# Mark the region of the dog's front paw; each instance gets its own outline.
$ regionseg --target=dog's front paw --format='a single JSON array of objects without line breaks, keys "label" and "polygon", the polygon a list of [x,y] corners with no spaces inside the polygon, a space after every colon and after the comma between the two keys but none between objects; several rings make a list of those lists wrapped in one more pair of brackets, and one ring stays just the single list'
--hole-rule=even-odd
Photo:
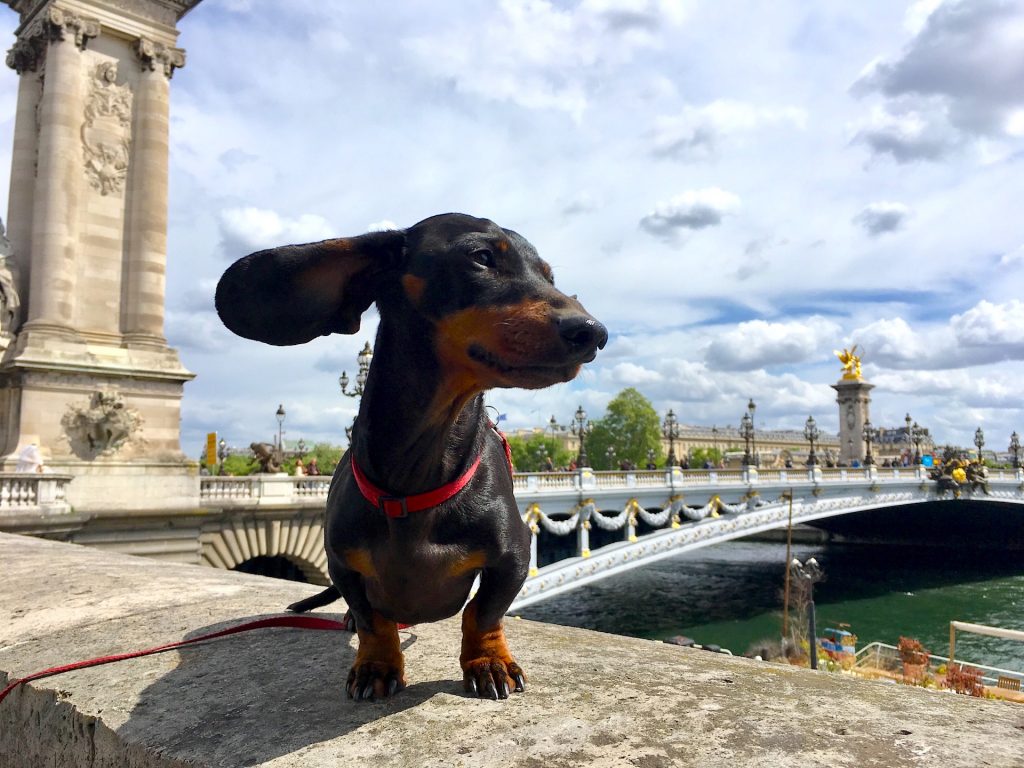
[{"label": "dog's front paw", "polygon": [[521,692],[525,690],[525,673],[512,657],[484,656],[463,662],[465,692],[474,694],[481,698],[507,699],[511,691]]},{"label": "dog's front paw", "polygon": [[370,660],[361,662],[357,660],[349,672],[346,688],[349,697],[358,700],[364,700],[383,699],[393,695],[407,686],[402,667],[391,663]]}]

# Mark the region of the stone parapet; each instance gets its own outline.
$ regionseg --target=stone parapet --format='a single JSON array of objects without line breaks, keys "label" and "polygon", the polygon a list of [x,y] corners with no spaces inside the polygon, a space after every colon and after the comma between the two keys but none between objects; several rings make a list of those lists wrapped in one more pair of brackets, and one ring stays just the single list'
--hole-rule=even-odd
[{"label": "stone parapet", "polygon": [[[1013,705],[784,667],[635,639],[508,619],[509,643],[529,675],[527,692],[502,702],[483,701],[463,695],[458,665],[459,623],[454,619],[402,632],[410,687],[386,703],[355,703],[344,697],[343,684],[354,655],[354,639],[346,633],[276,629],[252,632],[176,651],[65,674],[32,683],[0,703],[0,765],[23,768],[88,766],[175,767],[392,765],[408,766],[728,766],[732,768],[786,766],[1020,766],[1024,712]],[[314,590],[307,586],[246,575],[163,563],[21,537],[0,534],[0,685],[6,675],[21,676],[54,665],[183,639],[269,614]]]}]

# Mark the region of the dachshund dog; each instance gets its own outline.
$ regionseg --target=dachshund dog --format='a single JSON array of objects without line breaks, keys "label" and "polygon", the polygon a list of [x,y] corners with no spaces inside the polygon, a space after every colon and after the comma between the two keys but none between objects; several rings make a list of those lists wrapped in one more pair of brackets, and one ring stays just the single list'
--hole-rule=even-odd
[{"label": "dachshund dog", "polygon": [[[482,392],[493,387],[541,388],[573,379],[607,342],[607,331],[576,299],[555,289],[552,269],[523,237],[488,220],[453,213],[431,217],[409,228],[265,250],[240,259],[223,274],[216,291],[216,308],[225,325],[239,336],[275,345],[298,345],[321,335],[358,332],[361,316],[375,301],[381,317],[373,355],[350,444],[333,477],[327,502],[325,541],[332,587],[289,608],[300,612],[344,597],[358,635],[358,651],[345,687],[354,699],[386,698],[406,685],[397,625],[442,620],[463,610],[461,662],[465,691],[496,699],[524,689],[526,676],[507,648],[501,619],[527,578],[531,537],[514,500],[509,447],[486,416]],[[465,604],[477,575],[481,578],[475,596]]]}]

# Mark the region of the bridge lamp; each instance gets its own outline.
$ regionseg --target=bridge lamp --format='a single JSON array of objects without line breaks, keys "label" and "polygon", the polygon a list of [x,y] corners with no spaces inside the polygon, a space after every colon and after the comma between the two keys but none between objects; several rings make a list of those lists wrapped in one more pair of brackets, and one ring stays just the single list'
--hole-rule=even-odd
[{"label": "bridge lamp", "polygon": [[362,350],[357,356],[358,371],[356,377],[355,387],[349,392],[348,386],[350,382],[347,371],[343,371],[338,381],[342,394],[351,397],[355,398],[359,397],[363,394],[368,375],[368,371],[374,354],[368,340]]},{"label": "bridge lamp", "polygon": [[906,436],[908,451],[912,444],[912,421],[911,417],[908,412],[905,417],[906,431]]},{"label": "bridge lamp", "polygon": [[606,450],[606,454],[608,461],[608,466],[609,470],[614,469],[614,460],[616,455],[616,451],[614,446],[608,446]]},{"label": "bridge lamp", "polygon": [[585,450],[585,436],[590,430],[590,426],[587,422],[587,415],[580,404],[574,415],[571,428],[572,434],[578,437],[579,443],[579,450],[577,458],[577,465],[579,469],[588,465],[589,460]]},{"label": "bridge lamp", "polygon": [[790,571],[793,578],[806,584],[807,593],[808,635],[810,655],[810,669],[817,669],[817,647],[815,606],[813,598],[813,586],[824,579],[824,573],[816,559],[812,557],[802,564],[797,558],[793,558],[790,563]]},{"label": "bridge lamp", "polygon": [[982,450],[985,443],[984,437],[984,433],[980,425],[976,430],[974,437],[974,444],[976,445],[978,452],[978,458],[980,462],[982,459]]},{"label": "bridge lamp", "polygon": [[283,404],[280,404],[275,414],[277,420],[279,425],[278,444],[279,448],[283,447],[282,437],[283,435],[283,424],[286,414]]},{"label": "bridge lamp", "polygon": [[753,436],[753,422],[750,412],[742,414],[738,435],[744,440],[745,450],[743,460],[744,466],[750,466],[752,463],[751,444]]},{"label": "bridge lamp", "polygon": [[297,443],[297,448],[300,454],[301,455],[305,455],[306,445],[304,440],[300,438]]},{"label": "bridge lamp", "polygon": [[923,439],[924,430],[915,421],[911,426],[911,439],[915,447],[914,460],[915,465],[920,465],[921,459],[920,445]]},{"label": "bridge lamp", "polygon": [[1020,462],[1020,457],[1021,445],[1018,434],[1015,430],[1011,435],[1009,449],[1013,456],[1013,465],[1014,469],[1019,469],[1021,465]]},{"label": "bridge lamp", "polygon": [[674,450],[674,441],[679,438],[679,424],[673,410],[670,409],[665,418],[662,429],[664,437],[669,440],[669,452],[667,462],[669,468],[679,465]]},{"label": "bridge lamp", "polygon": [[759,466],[759,456],[756,448],[755,417],[756,406],[752,398],[750,398],[747,406],[750,422],[751,432],[750,430],[751,449],[754,466]]},{"label": "bridge lamp", "polygon": [[874,464],[874,459],[872,455],[872,443],[877,439],[877,432],[868,418],[863,427],[862,437],[866,445],[865,458],[864,457],[865,465],[869,467]]},{"label": "bridge lamp", "polygon": [[228,455],[227,444],[225,439],[221,438],[218,443],[218,449],[217,454],[220,465],[220,474],[223,474],[223,465]]},{"label": "bridge lamp", "polygon": [[815,444],[818,440],[820,433],[813,416],[809,416],[805,423],[804,432],[804,437],[808,440],[810,448],[808,457],[807,466],[814,467],[817,462],[815,448]]}]

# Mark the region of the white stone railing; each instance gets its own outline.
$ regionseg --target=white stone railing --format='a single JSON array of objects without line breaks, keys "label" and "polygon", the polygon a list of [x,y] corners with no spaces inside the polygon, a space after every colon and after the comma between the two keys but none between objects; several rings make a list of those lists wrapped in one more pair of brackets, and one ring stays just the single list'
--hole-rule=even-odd
[{"label": "white stone railing", "polygon": [[331,476],[300,477],[281,474],[258,474],[242,477],[210,476],[200,477],[200,502],[205,505],[224,506],[253,506],[305,504],[322,505],[326,499],[331,481]]},{"label": "white stone railing", "polygon": [[45,515],[66,513],[71,510],[66,497],[67,487],[71,480],[71,476],[48,473],[0,473],[0,516],[15,516],[25,514]]}]

